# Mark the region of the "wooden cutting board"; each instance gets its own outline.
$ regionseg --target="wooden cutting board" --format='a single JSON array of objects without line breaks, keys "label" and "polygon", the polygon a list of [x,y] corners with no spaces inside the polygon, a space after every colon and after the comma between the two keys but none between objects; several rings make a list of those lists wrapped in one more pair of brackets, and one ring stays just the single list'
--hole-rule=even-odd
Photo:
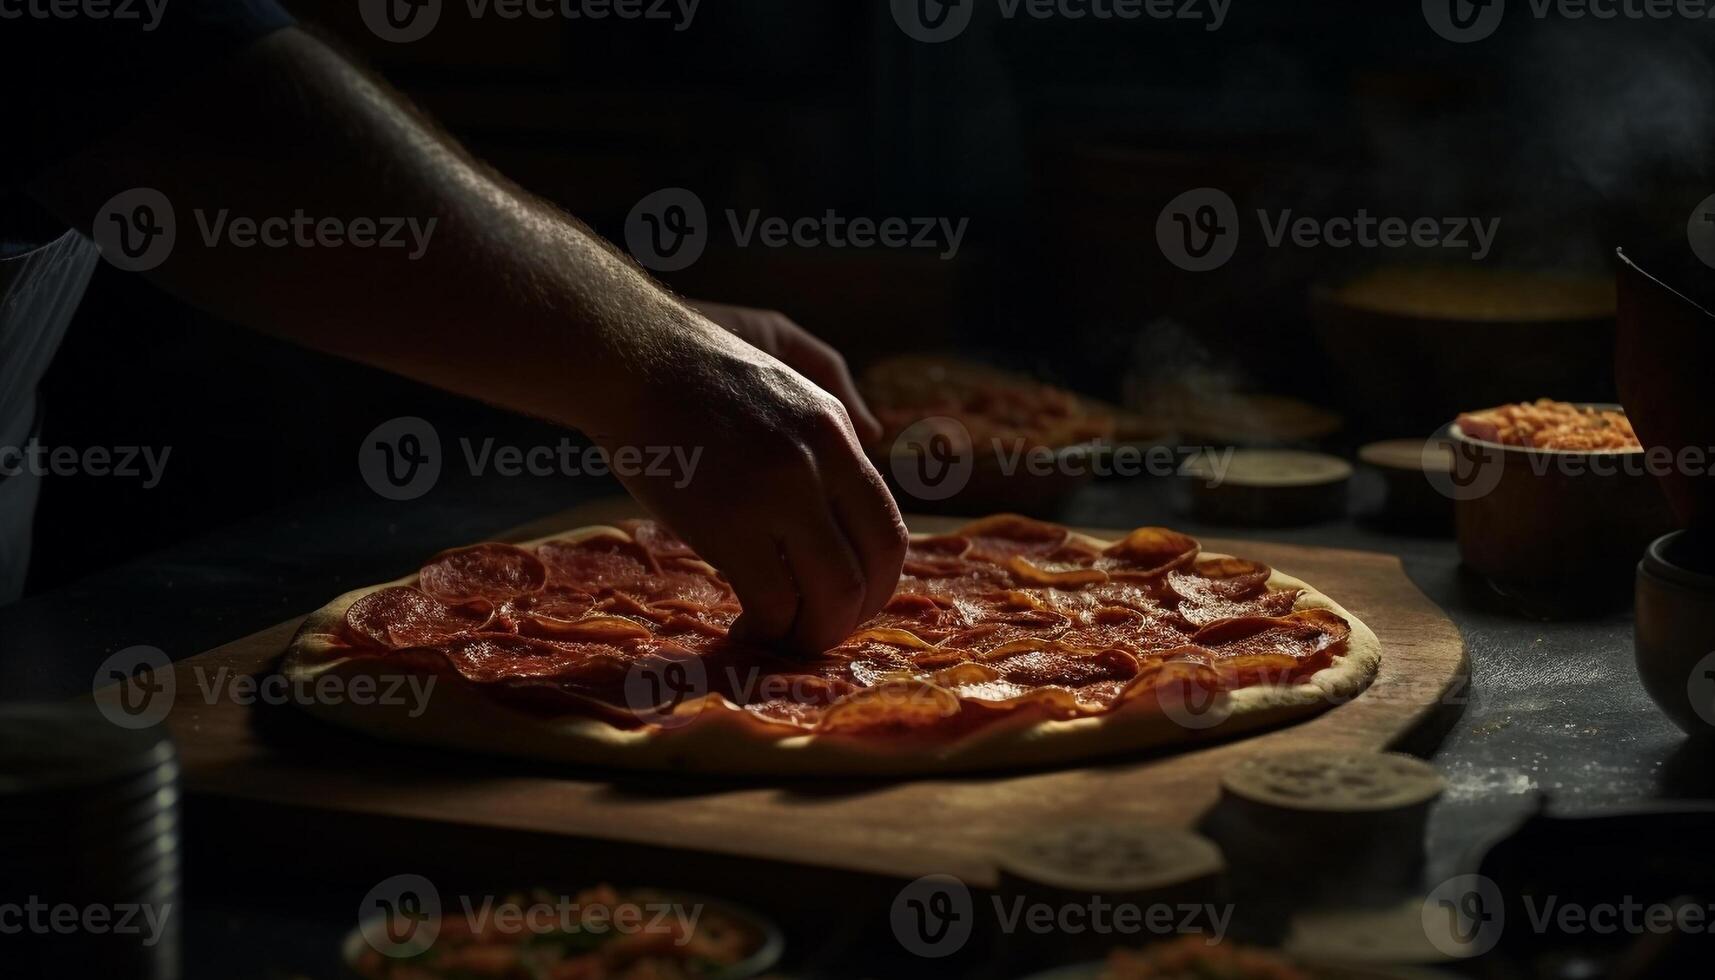
[{"label": "wooden cutting board", "polygon": [[[1206,548],[1263,560],[1324,590],[1372,627],[1385,649],[1377,682],[1359,699],[1305,722],[1240,739],[1050,771],[904,781],[758,781],[571,771],[384,744],[321,725],[289,706],[256,708],[202,695],[211,675],[265,672],[299,625],[297,618],[176,664],[179,697],[168,722],[181,750],[192,811],[248,840],[310,837],[320,847],[369,851],[399,837],[385,827],[411,825],[412,847],[483,852],[495,859],[511,854],[527,875],[535,858],[502,841],[574,839],[601,851],[608,848],[673,849],[895,878],[951,872],[976,887],[995,884],[991,847],[1000,838],[1077,819],[1190,825],[1216,798],[1218,772],[1253,754],[1303,748],[1380,749],[1397,745],[1460,692],[1466,657],[1456,626],[1407,579],[1397,558],[1373,553],[1210,539]],[[508,536],[518,540],[629,515],[629,503],[604,502],[535,522]],[[939,531],[956,520],[910,519],[914,530]],[[1121,531],[1088,529],[1098,537],[1119,537]]]}]

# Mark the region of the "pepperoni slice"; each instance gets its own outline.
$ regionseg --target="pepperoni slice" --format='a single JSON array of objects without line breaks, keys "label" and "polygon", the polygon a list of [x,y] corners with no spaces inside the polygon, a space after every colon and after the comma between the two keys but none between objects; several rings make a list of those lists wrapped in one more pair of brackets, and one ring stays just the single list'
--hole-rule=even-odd
[{"label": "pepperoni slice", "polygon": [[1324,609],[1308,609],[1277,617],[1249,617],[1221,620],[1203,627],[1193,636],[1192,642],[1209,650],[1218,666],[1229,660],[1237,664],[1273,664],[1291,676],[1304,676],[1327,665],[1349,637],[1351,629],[1344,619]]},{"label": "pepperoni slice", "polygon": [[1150,578],[1193,561],[1200,550],[1199,542],[1188,536],[1165,528],[1145,527],[1134,530],[1123,539],[1108,547],[1096,564],[1117,578]]},{"label": "pepperoni slice", "polygon": [[419,588],[447,603],[462,604],[483,601],[495,603],[542,589],[548,574],[542,562],[529,552],[509,544],[486,543],[443,552],[419,570]]},{"label": "pepperoni slice", "polygon": [[558,627],[574,623],[588,615],[595,606],[595,599],[587,593],[556,586],[509,601],[502,610],[502,616],[515,626],[529,632],[529,624],[552,632]]},{"label": "pepperoni slice", "polygon": [[901,592],[894,595],[877,615],[860,627],[860,631],[887,629],[906,631],[926,641],[935,642],[971,626],[966,607],[951,600],[918,593]]},{"label": "pepperoni slice", "polygon": [[922,578],[943,578],[961,575],[968,570],[970,564],[965,557],[971,546],[969,539],[956,535],[941,535],[914,539],[909,543],[903,565],[903,573]]},{"label": "pepperoni slice", "polygon": [[657,621],[663,619],[669,614],[665,611],[654,609],[625,592],[610,592],[597,601],[596,608],[599,612],[609,615],[625,616],[644,621]]},{"label": "pepperoni slice", "polygon": [[1044,560],[1048,563],[1068,567],[1076,566],[1090,567],[1101,557],[1101,551],[1096,547],[1074,538],[1069,538],[1058,547],[1044,556]]},{"label": "pepperoni slice", "polygon": [[890,677],[906,676],[915,673],[918,666],[912,650],[884,642],[872,640],[855,645],[839,647],[828,652],[830,656],[845,661],[845,668],[842,672],[847,679],[860,686],[870,686]]},{"label": "pepperoni slice", "polygon": [[659,629],[662,636],[691,649],[699,651],[708,649],[726,637],[729,629],[739,614],[739,607],[733,605],[693,611],[672,613],[660,625]]},{"label": "pepperoni slice", "polygon": [[1038,563],[1028,560],[1021,555],[1014,555],[1004,563],[1015,582],[1027,586],[1049,586],[1059,588],[1074,588],[1107,582],[1110,576],[1104,570],[1077,563],[1045,559]]},{"label": "pepperoni slice", "polygon": [[1171,570],[1164,580],[1168,589],[1177,600],[1177,610],[1186,621],[1197,626],[1204,626],[1222,619],[1262,616],[1267,618],[1290,613],[1300,594],[1298,590],[1267,591],[1266,583],[1271,574],[1269,566],[1233,557],[1198,561],[1192,568]]},{"label": "pepperoni slice", "polygon": [[818,732],[867,732],[877,734],[903,732],[931,725],[959,714],[962,705],[956,694],[924,681],[913,679],[886,680],[854,692],[838,700],[823,712],[817,726]]},{"label": "pepperoni slice", "polygon": [[942,641],[941,646],[948,649],[966,651],[972,654],[983,654],[1015,642],[1056,636],[1065,629],[1056,630],[1043,626],[997,622],[988,622],[955,634]]},{"label": "pepperoni slice", "polygon": [[1023,648],[1012,651],[997,651],[997,655],[985,658],[982,664],[994,670],[1005,680],[1032,687],[1054,686],[1074,688],[1098,681],[1109,680],[1126,681],[1139,672],[1139,660],[1124,651],[1113,649],[1091,653],[1068,650],[1057,644],[1045,644],[1035,648]]},{"label": "pepperoni slice", "polygon": [[764,720],[802,728],[814,728],[820,720],[825,708],[842,698],[857,692],[860,688],[848,681],[800,673],[767,675],[755,686],[758,696],[742,702],[743,709]]},{"label": "pepperoni slice", "polygon": [[1112,606],[1103,608],[1088,616],[1084,624],[1073,627],[1059,636],[1059,641],[1066,645],[1089,650],[1118,649],[1136,653],[1146,653],[1172,649],[1188,643],[1188,637],[1171,622],[1159,617],[1152,617],[1125,607]]},{"label": "pepperoni slice", "polygon": [[390,649],[430,646],[483,629],[490,622],[491,614],[488,610],[452,607],[415,588],[407,587],[389,587],[372,592],[360,598],[347,609],[344,619],[348,630],[357,637]]},{"label": "pepperoni slice", "polygon": [[[1215,584],[1212,591],[1225,598],[1235,599],[1253,596],[1263,591],[1271,574],[1269,566],[1261,563],[1233,557],[1199,560],[1189,569],[1190,574]],[[1169,577],[1170,585],[1173,580],[1185,577],[1183,573],[1175,572]]]},{"label": "pepperoni slice", "polygon": [[1128,701],[1140,698],[1153,699],[1159,704],[1171,703],[1168,698],[1181,704],[1204,704],[1206,698],[1218,696],[1228,688],[1221,674],[1209,664],[1207,654],[1198,648],[1188,646],[1168,657],[1145,665],[1119,695],[1118,701]]},{"label": "pepperoni slice", "polygon": [[1177,614],[1186,622],[1196,627],[1201,627],[1227,620],[1255,617],[1280,617],[1291,612],[1300,594],[1299,590],[1284,590],[1268,592],[1242,600],[1229,599],[1212,590],[1208,581],[1196,577],[1175,584],[1175,591],[1185,596],[1176,606]]},{"label": "pepperoni slice", "polygon": [[635,657],[615,644],[586,642],[578,643],[543,640],[507,634],[478,634],[459,638],[437,645],[438,650],[464,679],[473,683],[484,684],[527,679],[551,679],[574,682],[585,687],[621,683]]},{"label": "pepperoni slice", "polygon": [[659,569],[654,557],[638,543],[616,532],[594,536],[580,541],[548,541],[538,547],[537,554],[549,570],[551,578],[558,585],[597,594],[609,589],[630,589],[645,584]]},{"label": "pepperoni slice", "polygon": [[589,615],[570,622],[544,618],[527,620],[522,625],[521,632],[551,639],[578,641],[615,643],[627,640],[642,640],[651,638],[655,635],[649,627],[629,618],[597,615]]},{"label": "pepperoni slice", "polygon": [[727,583],[712,576],[683,571],[673,572],[663,571],[640,583],[624,589],[626,593],[652,606],[662,606],[682,610],[688,606],[706,607],[736,602],[735,594]]},{"label": "pepperoni slice", "polygon": [[1112,580],[1075,591],[1055,590],[1049,593],[1050,607],[1071,617],[1078,622],[1086,622],[1101,610],[1110,607],[1120,607],[1137,611],[1153,618],[1164,618],[1180,626],[1180,622],[1171,605],[1178,597],[1149,581]]},{"label": "pepperoni slice", "polygon": [[971,541],[966,557],[996,564],[1004,564],[1015,556],[1044,556],[1059,551],[1070,540],[1070,531],[1064,527],[1009,514],[990,517],[967,525],[957,532]]}]

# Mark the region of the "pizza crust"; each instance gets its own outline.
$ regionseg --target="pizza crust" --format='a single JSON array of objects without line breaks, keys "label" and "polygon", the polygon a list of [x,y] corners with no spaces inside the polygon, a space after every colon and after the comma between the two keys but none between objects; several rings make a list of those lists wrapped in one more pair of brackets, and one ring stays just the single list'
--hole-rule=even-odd
[{"label": "pizza crust", "polygon": [[[452,674],[439,673],[424,706],[308,701],[305,709],[329,722],[388,740],[585,766],[730,775],[912,775],[1049,766],[1218,739],[1299,720],[1351,700],[1367,688],[1379,669],[1381,644],[1373,632],[1343,607],[1301,580],[1274,569],[1266,587],[1303,590],[1293,610],[1323,608],[1345,619],[1351,630],[1344,654],[1303,682],[1290,686],[1255,686],[1222,693],[1183,724],[1147,698],[1135,698],[1101,714],[1073,719],[1049,718],[1040,705],[1027,704],[955,741],[933,735],[880,737],[834,733],[779,735],[783,728],[739,709],[706,709],[675,725],[623,729],[594,718],[548,719],[507,708]],[[305,619],[278,668],[295,685],[330,673],[341,678],[397,676],[401,667],[374,657],[325,658],[338,646],[334,639],[352,602],[374,591],[416,582],[415,574],[344,594]],[[578,539],[619,529],[597,525],[521,543],[526,549],[549,540]],[[1086,543],[1103,548],[1111,542],[1072,532]],[[1200,552],[1199,558],[1230,557],[1214,552]]]}]

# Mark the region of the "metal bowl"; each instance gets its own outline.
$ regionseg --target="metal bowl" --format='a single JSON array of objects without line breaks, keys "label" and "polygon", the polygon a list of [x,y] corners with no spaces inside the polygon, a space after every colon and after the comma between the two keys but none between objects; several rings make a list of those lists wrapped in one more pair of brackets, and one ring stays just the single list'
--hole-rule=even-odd
[{"label": "metal bowl", "polygon": [[1715,557],[1715,537],[1706,532],[1676,531],[1650,544],[1636,570],[1635,657],[1641,682],[1653,701],[1688,734],[1715,734]]}]

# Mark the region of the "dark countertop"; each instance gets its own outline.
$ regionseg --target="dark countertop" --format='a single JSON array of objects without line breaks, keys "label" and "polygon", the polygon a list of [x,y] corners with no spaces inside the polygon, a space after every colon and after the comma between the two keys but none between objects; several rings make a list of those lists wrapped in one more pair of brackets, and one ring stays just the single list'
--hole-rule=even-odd
[{"label": "dark countertop", "polygon": [[[1132,480],[1086,486],[1060,516],[1069,523],[1106,527],[1166,522],[1195,534],[1266,539],[1398,554],[1412,580],[1457,623],[1468,648],[1472,674],[1468,700],[1431,756],[1452,787],[1431,816],[1426,879],[1431,884],[1449,876],[1476,844],[1505,830],[1536,806],[1539,793],[1560,811],[1579,813],[1669,799],[1715,799],[1715,751],[1686,737],[1646,698],[1633,668],[1631,614],[1619,612],[1577,621],[1539,622],[1512,615],[1461,567],[1451,539],[1387,533],[1363,518],[1298,530],[1208,528],[1184,517],[1165,487]],[[156,645],[178,660],[308,610],[344,589],[397,576],[440,548],[477,540],[559,509],[617,492],[606,480],[446,479],[425,497],[407,504],[385,501],[360,486],[307,501],[0,610],[0,689],[15,699],[65,698],[89,692],[94,666],[112,651],[136,644]],[[1365,513],[1379,497],[1379,486],[1361,473],[1353,491],[1355,511]]]}]

